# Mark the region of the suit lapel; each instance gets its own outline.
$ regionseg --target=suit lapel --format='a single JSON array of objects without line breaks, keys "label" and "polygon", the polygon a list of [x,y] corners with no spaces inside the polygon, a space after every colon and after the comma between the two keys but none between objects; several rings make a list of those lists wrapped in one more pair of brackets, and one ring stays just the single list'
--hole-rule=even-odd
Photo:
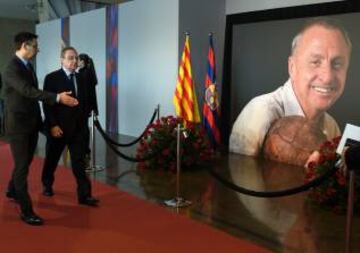
[{"label": "suit lapel", "polygon": [[61,70],[60,68],[59,73],[61,77],[61,80],[60,85],[64,85],[66,87],[63,87],[65,91],[67,91],[71,90],[70,84],[69,83],[69,79],[66,73],[62,68]]},{"label": "suit lapel", "polygon": [[21,71],[25,73],[25,75],[29,78],[27,79],[32,81],[30,83],[33,87],[38,88],[38,83],[36,74],[34,70],[33,69],[29,69],[19,58],[15,56],[14,59],[15,64],[21,69]]},{"label": "suit lapel", "polygon": [[[74,87],[70,80],[65,71],[62,68],[58,71],[61,72],[61,76],[63,81],[61,84],[61,85],[65,85],[65,87],[64,87],[66,91],[72,91]],[[75,74],[76,81],[78,82],[77,76]],[[77,97],[73,94],[72,95],[73,97]]]},{"label": "suit lapel", "polygon": [[26,67],[29,72],[31,73],[31,77],[32,77],[34,82],[34,86],[37,88],[38,87],[38,83],[36,73],[34,69],[33,68],[32,64],[30,63],[29,62],[27,67]]}]

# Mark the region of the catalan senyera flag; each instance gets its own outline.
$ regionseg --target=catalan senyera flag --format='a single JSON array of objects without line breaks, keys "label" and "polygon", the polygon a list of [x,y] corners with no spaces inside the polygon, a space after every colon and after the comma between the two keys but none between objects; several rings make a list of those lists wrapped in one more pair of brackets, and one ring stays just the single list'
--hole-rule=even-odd
[{"label": "catalan senyera flag", "polygon": [[215,57],[213,45],[213,37],[211,33],[209,36],[209,45],[207,61],[207,72],[205,80],[205,91],[203,109],[203,119],[202,123],[212,144],[214,148],[221,143],[221,138],[219,128],[220,124],[219,111],[219,102],[216,84],[216,78]]},{"label": "catalan senyera flag", "polygon": [[182,117],[186,122],[200,123],[200,116],[197,98],[196,95],[195,88],[192,77],[190,49],[189,34],[186,34],[184,47],[179,68],[177,83],[175,93],[173,100],[175,108],[176,114],[178,117]]}]

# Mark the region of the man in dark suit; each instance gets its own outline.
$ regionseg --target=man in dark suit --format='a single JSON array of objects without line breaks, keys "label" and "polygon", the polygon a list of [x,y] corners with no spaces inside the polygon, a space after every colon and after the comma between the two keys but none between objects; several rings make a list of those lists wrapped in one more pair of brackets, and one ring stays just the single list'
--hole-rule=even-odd
[{"label": "man in dark suit", "polygon": [[44,188],[43,195],[51,197],[54,193],[52,188],[54,181],[54,174],[60,157],[66,145],[69,149],[70,153],[72,170],[77,182],[77,189],[78,203],[95,207],[99,201],[91,196],[91,184],[86,174],[84,158],[86,153],[86,133],[88,129],[87,120],[88,113],[87,108],[88,96],[86,84],[81,75],[75,72],[77,65],[78,55],[76,51],[73,47],[67,47],[61,50],[61,68],[47,75],[44,82],[44,90],[56,93],[62,92],[70,89],[79,102],[78,106],[70,108],[55,104],[51,105],[44,104],[45,124],[45,129],[47,133],[46,154],[42,175],[42,181]]},{"label": "man in dark suit", "polygon": [[39,90],[37,78],[30,62],[31,59],[35,57],[39,50],[37,40],[37,35],[26,32],[21,32],[14,37],[14,42],[16,51],[14,56],[5,68],[3,79],[3,95],[5,103],[5,133],[10,144],[11,151],[15,165],[8,187],[6,196],[17,201],[20,205],[21,212],[20,216],[23,221],[31,225],[39,225],[43,224],[43,219],[34,213],[32,206],[32,202],[27,189],[27,179],[29,168],[33,158],[38,138],[38,132],[42,126],[42,122],[38,100],[50,104],[61,103],[70,106],[77,106],[78,100],[70,96],[71,92],[52,93]]}]

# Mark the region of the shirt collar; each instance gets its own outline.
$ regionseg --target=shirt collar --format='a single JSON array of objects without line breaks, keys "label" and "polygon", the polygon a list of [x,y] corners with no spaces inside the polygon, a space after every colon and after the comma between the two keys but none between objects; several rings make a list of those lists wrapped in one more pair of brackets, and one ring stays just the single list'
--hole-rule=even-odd
[{"label": "shirt collar", "polygon": [[75,71],[71,71],[63,67],[62,68],[63,70],[68,77],[72,74],[75,74]]},{"label": "shirt collar", "polygon": [[20,56],[16,54],[16,56],[26,67],[29,61],[27,60],[26,60]]},{"label": "shirt collar", "polygon": [[284,102],[284,106],[285,116],[296,115],[298,115],[305,116],[305,115],[297,98],[293,89],[292,83],[290,79],[288,79],[286,83],[284,85],[284,98],[283,96]]}]

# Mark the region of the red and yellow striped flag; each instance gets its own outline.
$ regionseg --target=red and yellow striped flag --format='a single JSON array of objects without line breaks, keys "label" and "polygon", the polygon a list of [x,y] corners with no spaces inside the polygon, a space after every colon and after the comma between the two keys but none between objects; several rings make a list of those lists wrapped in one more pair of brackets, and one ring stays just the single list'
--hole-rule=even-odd
[{"label": "red and yellow striped flag", "polygon": [[189,36],[190,35],[186,34],[184,47],[179,68],[177,83],[175,93],[173,100],[177,117],[182,117],[185,121],[189,122],[200,123],[200,116],[198,104],[194,85],[192,77],[191,64]]}]

